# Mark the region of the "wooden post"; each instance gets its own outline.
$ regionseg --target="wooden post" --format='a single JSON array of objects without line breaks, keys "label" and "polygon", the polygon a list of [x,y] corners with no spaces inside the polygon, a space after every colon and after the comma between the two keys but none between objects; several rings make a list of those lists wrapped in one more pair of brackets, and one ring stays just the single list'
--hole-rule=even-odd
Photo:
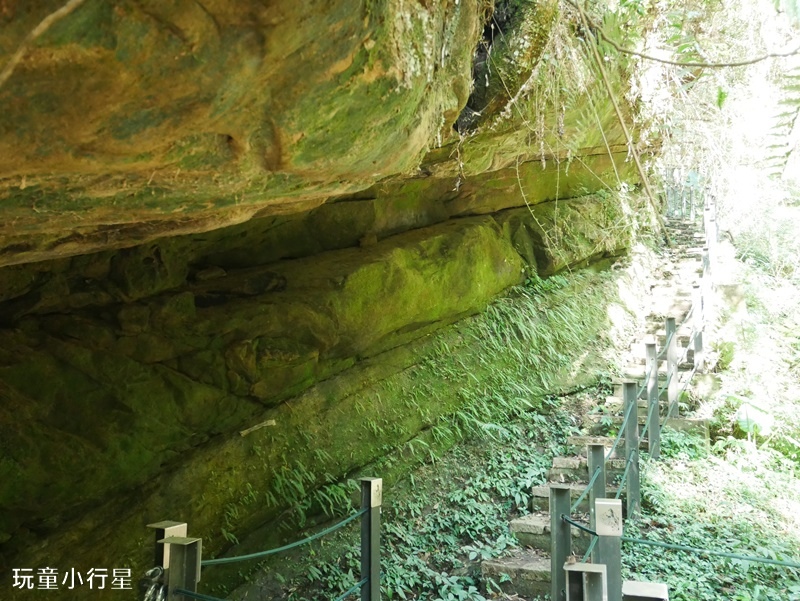
[{"label": "wooden post", "polygon": [[667,376],[668,380],[667,395],[667,417],[673,416],[677,417],[679,413],[677,394],[678,390],[678,338],[676,322],[675,318],[670,317],[666,319],[665,329],[667,340]]},{"label": "wooden post", "polygon": [[170,546],[170,568],[166,577],[168,586],[167,601],[187,601],[191,599],[177,591],[182,589],[191,592],[197,592],[197,584],[200,579],[202,547],[202,542],[200,538],[180,537],[168,537],[159,541]]},{"label": "wooden post", "polygon": [[[640,512],[641,503],[640,494],[639,459],[638,400],[636,396],[636,383],[629,383],[625,382],[623,390],[623,396],[625,412],[631,409],[630,417],[625,428],[625,448],[626,466],[628,473],[626,484],[628,519],[634,519]],[[649,433],[651,442],[653,433]],[[630,462],[629,469],[626,462]]]},{"label": "wooden post", "polygon": [[361,579],[367,580],[361,587],[361,601],[380,601],[380,517],[382,502],[382,478],[361,478],[362,504],[362,510],[366,510],[362,517],[361,524]]},{"label": "wooden post", "polygon": [[550,491],[551,550],[551,601],[566,601],[566,575],[564,566],[571,551],[571,526],[561,519],[561,515],[570,515],[570,487],[566,485],[550,484]]},{"label": "wooden post", "polygon": [[651,342],[646,344],[646,363],[648,408],[647,413],[648,435],[648,450],[652,459],[658,459],[660,452],[659,404],[658,371],[658,365],[656,344]]},{"label": "wooden post", "polygon": [[[590,490],[589,498],[590,516],[590,528],[595,531],[597,520],[596,521],[595,500],[606,497],[605,449],[604,445],[600,444],[589,444],[587,453],[589,478],[591,478],[599,467],[600,472],[593,485]],[[602,551],[596,543],[591,555],[593,563],[601,563]]]}]

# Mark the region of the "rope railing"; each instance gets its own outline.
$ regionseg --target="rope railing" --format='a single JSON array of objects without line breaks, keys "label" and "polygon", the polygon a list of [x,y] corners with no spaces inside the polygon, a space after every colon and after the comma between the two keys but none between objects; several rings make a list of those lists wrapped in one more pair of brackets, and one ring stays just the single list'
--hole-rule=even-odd
[{"label": "rope railing", "polygon": [[361,509],[338,522],[310,536],[283,546],[263,551],[230,557],[202,560],[202,550],[201,539],[187,537],[187,523],[164,521],[147,526],[155,530],[156,543],[155,552],[156,567],[148,571],[145,576],[151,580],[145,595],[146,600],[177,599],[196,599],[200,601],[223,601],[215,597],[196,591],[200,576],[200,568],[262,558],[288,551],[317,540],[343,528],[361,517],[361,569],[360,580],[346,591],[336,597],[333,601],[343,601],[360,590],[360,601],[377,601],[380,597],[380,517],[382,501],[382,480],[378,478],[361,478]]},{"label": "rope railing", "polygon": [[369,511],[365,508],[355,513],[334,525],[320,532],[298,541],[279,547],[264,551],[238,556],[205,560],[201,561],[201,566],[206,566],[233,563],[255,559],[284,552],[312,542],[342,528]]},{"label": "rope railing", "polygon": [[[709,253],[705,249],[702,257],[704,269],[701,284],[695,284],[692,304],[678,324],[673,317],[666,318],[664,346],[649,341],[646,347],[646,373],[640,386],[629,380],[623,382],[625,410],[621,425],[607,454],[599,441],[589,443],[589,469],[594,470],[589,481],[574,503],[570,503],[571,487],[553,484],[550,491],[552,545],[551,552],[551,598],[563,598],[566,588],[566,565],[572,543],[572,527],[592,536],[582,561],[607,565],[609,596],[621,597],[621,542],[641,542],[637,539],[622,537],[622,494],[627,491],[627,519],[634,519],[641,514],[639,455],[640,441],[647,440],[650,459],[658,459],[661,429],[678,409],[678,401],[703,364],[703,302],[708,290],[710,273]],[[605,482],[606,464],[616,452],[624,435],[626,461],[613,498],[606,497],[605,490],[598,482]],[[712,552],[720,556],[800,568],[800,564],[719,552]],[[571,517],[588,496],[590,500],[589,526]],[[641,398],[647,398],[648,406],[644,426],[640,434],[637,408]],[[684,381],[678,368],[688,359],[690,349],[695,351],[692,369]],[[686,346],[676,342],[682,327],[690,332]],[[661,400],[665,392],[668,406],[664,420],[659,419]],[[667,548],[701,553],[705,551],[679,545],[661,545]],[[666,360],[666,377],[662,383],[658,377],[659,363]],[[706,210],[706,231],[715,218]],[[595,527],[601,525],[604,536],[598,536]],[[609,515],[616,525],[609,526]],[[581,571],[583,567],[568,568]],[[648,545],[652,541],[640,541]]]}]

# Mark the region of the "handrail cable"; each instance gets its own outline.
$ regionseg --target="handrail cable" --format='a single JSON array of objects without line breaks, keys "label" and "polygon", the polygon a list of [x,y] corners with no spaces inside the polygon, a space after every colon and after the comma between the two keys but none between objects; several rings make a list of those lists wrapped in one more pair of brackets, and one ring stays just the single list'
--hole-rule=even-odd
[{"label": "handrail cable", "polygon": [[763,558],[712,550],[696,548],[687,546],[635,538],[624,536],[620,538],[624,542],[639,544],[699,554],[704,554],[733,559],[749,561],[800,569],[800,563],[767,558]]},{"label": "handrail cable", "polygon": [[320,532],[299,541],[280,547],[265,551],[258,552],[245,555],[207,560],[201,561],[201,566],[224,564],[248,560],[283,552],[313,541],[322,537],[343,527],[367,512],[369,508],[364,508],[338,523]]},{"label": "handrail cable", "polygon": [[589,492],[592,486],[595,482],[602,471],[599,465],[592,476],[583,492],[573,504],[570,509],[570,514],[574,513],[580,504],[584,499]]},{"label": "handrail cable", "polygon": [[656,356],[656,360],[661,359],[668,350],[670,344],[672,340],[675,336],[677,332],[677,326],[676,328],[665,341],[664,347],[662,349]]},{"label": "handrail cable", "polygon": [[[640,437],[643,439],[646,435],[655,409],[658,408],[659,404],[657,401],[656,403],[652,403],[648,411],[647,419],[643,430]],[[660,392],[659,395],[660,397]]]},{"label": "handrail cable", "polygon": [[201,601],[225,601],[219,598],[179,588],[175,590],[175,593],[194,599],[197,599]]},{"label": "handrail cable", "polygon": [[612,446],[609,452],[606,456],[606,460],[612,456],[616,449],[621,439],[628,421],[633,410],[636,406],[638,402],[638,395],[637,398],[637,402],[631,403],[628,408],[618,433]]},{"label": "handrail cable", "polygon": [[628,473],[633,462],[635,455],[635,451],[632,451],[626,465],[620,484],[619,488],[614,498],[616,499],[620,499],[622,493],[627,479]]},{"label": "handrail cable", "polygon": [[336,597],[334,601],[343,601],[350,595],[357,591],[365,584],[369,581],[369,578],[364,578],[349,589],[342,594],[340,596]]},{"label": "handrail cable", "polygon": [[597,536],[597,532],[585,525],[575,521],[565,514],[560,515],[561,520],[568,523],[577,528],[594,536]]}]

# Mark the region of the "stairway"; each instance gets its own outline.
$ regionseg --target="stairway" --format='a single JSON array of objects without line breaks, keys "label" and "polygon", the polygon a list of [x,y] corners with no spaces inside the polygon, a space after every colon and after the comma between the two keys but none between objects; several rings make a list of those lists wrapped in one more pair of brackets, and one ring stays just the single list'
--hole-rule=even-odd
[{"label": "stairway", "polygon": [[[623,421],[622,381],[636,380],[638,388],[644,383],[646,362],[645,341],[656,342],[660,350],[666,342],[665,317],[675,317],[677,325],[678,357],[683,357],[678,366],[678,382],[681,387],[692,375],[694,351],[687,348],[691,332],[691,322],[682,323],[692,307],[693,289],[703,272],[702,260],[704,235],[700,231],[701,225],[688,221],[672,220],[667,223],[672,246],[664,251],[663,258],[651,285],[651,306],[638,343],[632,345],[623,360],[622,379],[615,382],[614,395],[598,402],[596,410],[583,417],[583,435],[568,438],[573,454],[567,457],[555,457],[547,480],[569,486],[573,504],[585,489],[588,481],[587,444],[604,444],[607,454],[615,439],[608,435],[617,430]],[[550,594],[550,542],[549,485],[535,486],[531,492],[530,514],[511,520],[510,529],[517,537],[521,547],[512,556],[485,561],[481,564],[484,581],[491,579],[509,594],[515,594],[522,599],[531,600]],[[623,439],[606,462],[607,496],[614,497],[625,466]],[[655,596],[666,589],[665,585],[627,582],[624,586],[624,598],[666,598]],[[673,428],[692,431],[708,439],[708,425],[706,421],[673,416],[665,424]],[[581,559],[590,542],[591,535],[572,527],[572,552]],[[639,432],[643,430],[647,412],[646,390],[639,399]],[[659,363],[659,390],[666,382],[666,369],[663,361]],[[667,415],[666,391],[658,399],[662,419]],[[577,508],[577,513],[588,513],[588,497]],[[647,450],[649,440],[640,438],[640,449]],[[636,596],[642,591],[652,591],[653,597]]]}]

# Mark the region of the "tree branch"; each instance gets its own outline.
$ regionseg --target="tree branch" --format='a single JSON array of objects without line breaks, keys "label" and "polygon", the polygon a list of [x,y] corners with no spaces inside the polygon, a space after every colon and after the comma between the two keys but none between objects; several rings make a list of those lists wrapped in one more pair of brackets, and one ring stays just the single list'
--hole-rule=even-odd
[{"label": "tree branch", "polygon": [[11,76],[15,68],[22,59],[30,44],[48,30],[54,23],[68,15],[86,1],[84,0],[70,0],[64,6],[48,15],[29,33],[9,60],[0,72],[0,89]]},{"label": "tree branch", "polygon": [[[669,244],[662,215],[649,181],[647,174],[642,165],[635,142],[625,122],[623,114],[617,101],[607,75],[601,58],[596,43],[589,43],[590,47],[599,71],[600,75],[628,144],[643,185],[646,196],[649,202],[658,232],[662,235],[668,246]],[[585,26],[589,28],[588,18],[579,7],[580,14]]]},{"label": "tree branch", "polygon": [[771,58],[786,57],[800,54],[800,46],[793,50],[782,52],[768,53],[754,58],[737,61],[712,63],[702,62],[683,62],[660,58],[622,47],[608,36],[601,27],[593,21],[577,3],[572,0],[564,0],[569,4],[575,8],[581,15],[592,31],[619,52],[659,63],[677,66],[697,68],[726,68],[744,66],[754,64]]}]

